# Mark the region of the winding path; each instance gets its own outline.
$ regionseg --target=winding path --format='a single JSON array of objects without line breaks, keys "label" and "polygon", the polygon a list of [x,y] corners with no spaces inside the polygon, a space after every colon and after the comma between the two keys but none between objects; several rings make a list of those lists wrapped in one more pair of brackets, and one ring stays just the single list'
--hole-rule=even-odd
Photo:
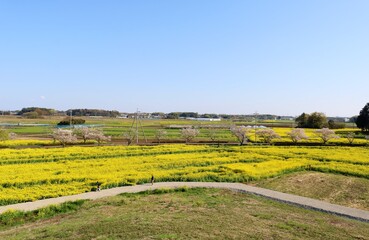
[{"label": "winding path", "polygon": [[192,187],[216,188],[227,189],[239,192],[249,193],[261,196],[275,200],[303,207],[350,218],[362,221],[369,222],[369,211],[361,210],[328,203],[326,202],[304,197],[279,192],[238,183],[203,182],[160,182],[153,185],[149,184],[121,187],[103,190],[99,192],[91,192],[74,195],[48,199],[10,205],[0,207],[0,214],[10,209],[26,211],[35,210],[53,204],[59,204],[68,201],[73,201],[81,199],[87,199],[92,200],[105,197],[117,195],[121,193],[133,193],[162,188]]}]

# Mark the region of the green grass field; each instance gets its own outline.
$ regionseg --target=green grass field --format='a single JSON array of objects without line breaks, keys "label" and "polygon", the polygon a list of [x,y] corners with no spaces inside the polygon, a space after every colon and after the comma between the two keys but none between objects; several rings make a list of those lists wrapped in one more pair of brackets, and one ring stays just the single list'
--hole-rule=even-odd
[{"label": "green grass field", "polygon": [[46,216],[37,220],[25,220],[24,223],[1,225],[0,239],[97,239],[325,239],[369,239],[369,224],[315,211],[308,210],[250,195],[223,190],[209,189],[184,189],[176,192],[170,191],[161,191],[157,194],[148,193],[134,194],[124,194],[119,196],[86,202],[82,205],[76,207],[70,212],[60,214],[52,217]]}]

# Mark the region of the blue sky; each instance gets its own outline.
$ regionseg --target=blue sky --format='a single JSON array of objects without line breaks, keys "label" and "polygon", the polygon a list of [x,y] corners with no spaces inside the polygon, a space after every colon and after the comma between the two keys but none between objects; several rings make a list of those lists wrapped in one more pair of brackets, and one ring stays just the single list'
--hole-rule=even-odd
[{"label": "blue sky", "polygon": [[89,108],[112,109],[131,112],[137,108],[149,112],[193,111],[201,113],[229,113],[246,114],[255,112],[282,115],[298,115],[303,112],[319,111],[331,116],[353,116],[368,102],[369,76],[369,0],[312,0],[298,1],[292,0],[266,1],[229,0],[127,1],[68,0],[62,1],[34,1],[2,0],[0,4],[0,109],[18,109],[31,106],[49,107],[64,110],[72,108]]}]

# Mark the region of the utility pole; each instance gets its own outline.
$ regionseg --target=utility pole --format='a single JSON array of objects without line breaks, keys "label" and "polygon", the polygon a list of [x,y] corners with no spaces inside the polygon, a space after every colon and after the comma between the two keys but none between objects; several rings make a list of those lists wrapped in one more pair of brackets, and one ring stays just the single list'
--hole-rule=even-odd
[{"label": "utility pole", "polygon": [[255,120],[254,127],[255,142],[255,144],[257,140],[256,139],[256,128],[257,124],[256,126],[257,122],[257,117],[258,113],[256,110],[254,114],[255,115],[254,120]]},{"label": "utility pole", "polygon": [[130,132],[129,135],[131,134],[133,129],[137,130],[136,131],[135,136],[136,140],[136,144],[140,143],[139,142],[139,129],[140,127],[146,143],[147,141],[144,130],[143,129],[142,123],[140,117],[138,109],[137,110],[134,116],[134,120],[131,126]]},{"label": "utility pole", "polygon": [[72,109],[70,109],[70,128],[72,128]]},{"label": "utility pole", "polygon": [[139,142],[139,141],[138,134],[139,136],[138,131],[138,116],[139,112],[137,107],[135,116],[136,128],[136,144],[140,143]]}]

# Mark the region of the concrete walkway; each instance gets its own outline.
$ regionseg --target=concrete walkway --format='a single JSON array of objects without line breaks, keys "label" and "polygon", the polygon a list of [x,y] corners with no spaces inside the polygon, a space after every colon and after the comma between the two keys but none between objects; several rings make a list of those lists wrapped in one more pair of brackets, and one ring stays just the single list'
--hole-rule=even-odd
[{"label": "concrete walkway", "polygon": [[105,197],[117,195],[121,193],[133,193],[162,188],[192,187],[216,188],[227,189],[235,191],[254,194],[275,200],[295,205],[306,208],[343,216],[362,221],[369,222],[369,211],[361,210],[328,203],[326,202],[304,197],[279,192],[261,188],[249,186],[244,184],[238,183],[203,182],[160,182],[153,185],[149,184],[114,188],[103,190],[99,192],[91,192],[74,195],[48,199],[10,205],[0,207],[0,214],[9,209],[28,211],[35,210],[53,204],[59,204],[68,201],[73,201],[81,199],[88,199],[92,200]]}]

